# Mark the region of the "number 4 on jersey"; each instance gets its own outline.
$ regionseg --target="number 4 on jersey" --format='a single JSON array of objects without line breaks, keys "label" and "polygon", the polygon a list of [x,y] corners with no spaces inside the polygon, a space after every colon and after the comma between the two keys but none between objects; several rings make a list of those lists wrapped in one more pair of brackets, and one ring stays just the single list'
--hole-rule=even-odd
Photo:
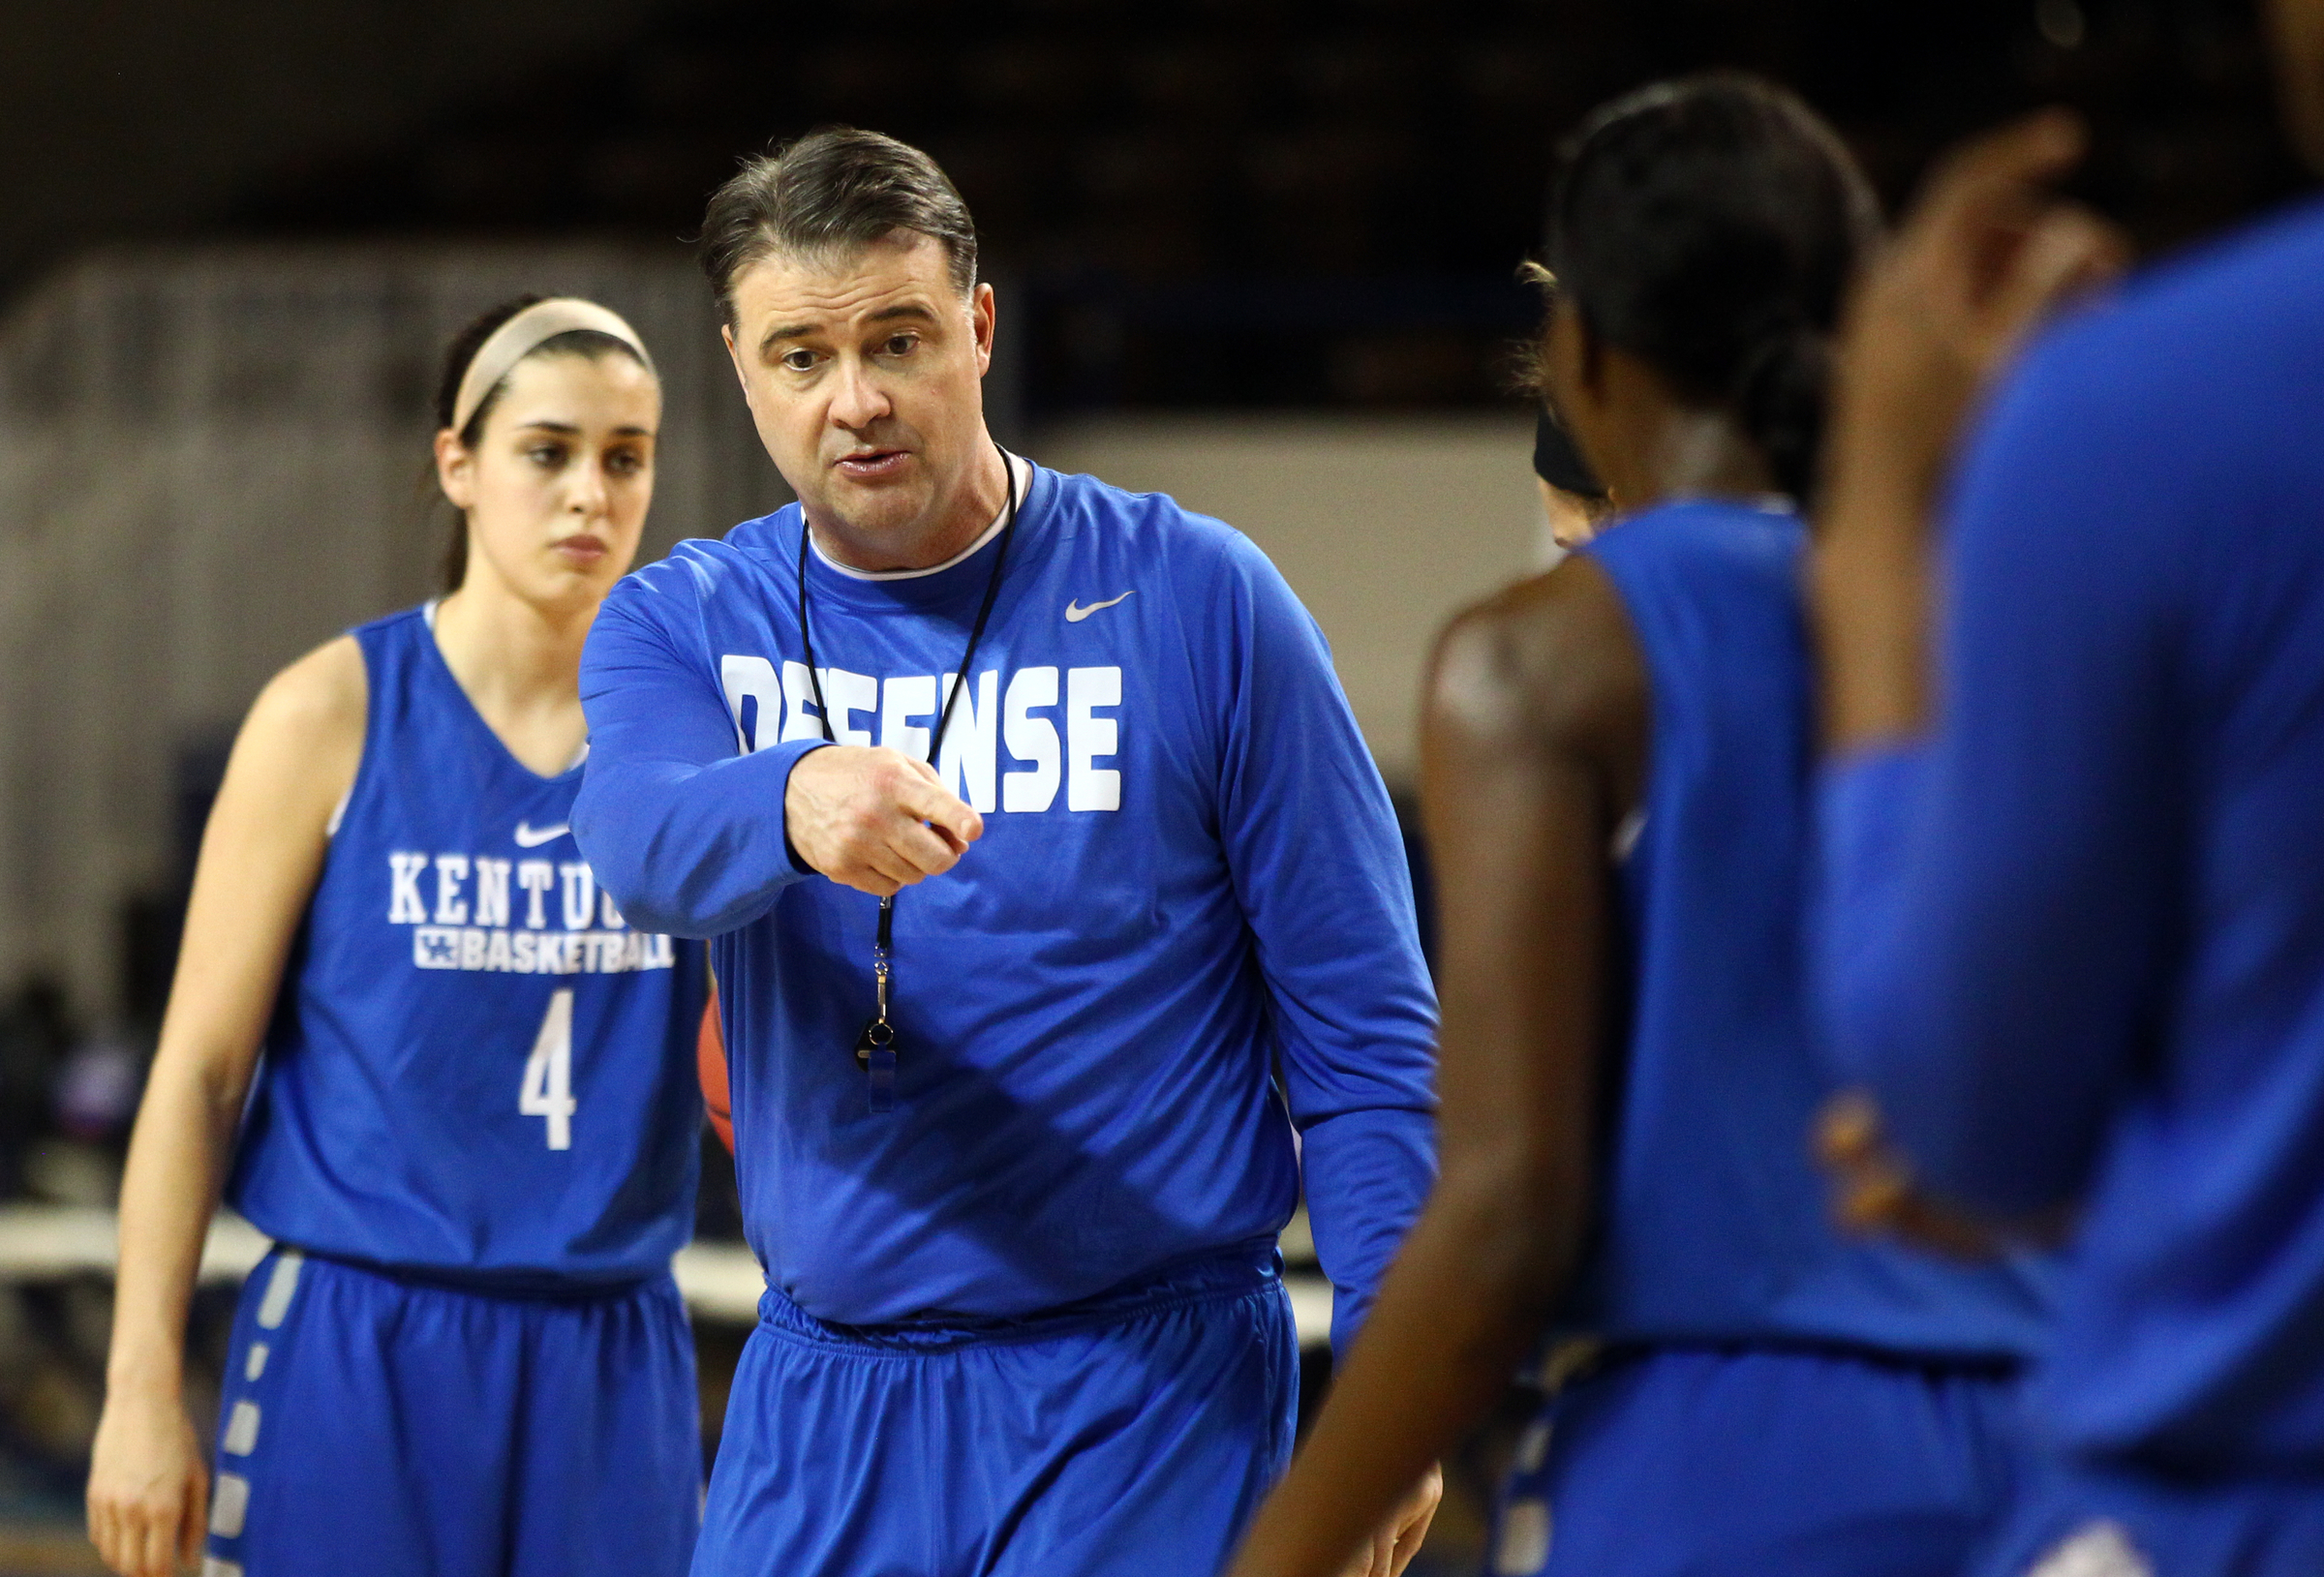
[{"label": "number 4 on jersey", "polygon": [[571,1119],[577,1105],[571,1093],[572,988],[556,990],[526,1065],[519,1100],[520,1114],[546,1118],[546,1146],[554,1151],[571,1148]]}]

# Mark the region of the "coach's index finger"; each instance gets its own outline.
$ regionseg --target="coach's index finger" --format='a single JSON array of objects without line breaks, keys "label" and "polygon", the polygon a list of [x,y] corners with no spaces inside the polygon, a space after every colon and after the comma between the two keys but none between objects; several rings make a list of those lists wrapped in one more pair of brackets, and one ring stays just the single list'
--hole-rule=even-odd
[{"label": "coach's index finger", "polygon": [[897,797],[897,807],[963,847],[982,836],[982,819],[977,811],[944,787],[935,771],[925,762],[915,762],[916,773],[908,777]]}]

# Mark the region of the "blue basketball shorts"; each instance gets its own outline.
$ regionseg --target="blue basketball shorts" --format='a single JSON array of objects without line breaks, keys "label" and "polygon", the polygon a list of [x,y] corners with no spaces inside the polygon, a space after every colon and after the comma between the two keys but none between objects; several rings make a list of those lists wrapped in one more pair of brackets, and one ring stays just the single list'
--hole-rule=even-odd
[{"label": "blue basketball shorts", "polygon": [[1025,1321],[851,1328],[819,1321],[770,1289],[735,1378],[693,1568],[696,1577],[1134,1577],[1215,1572],[1291,1455],[1297,1405],[1298,1338],[1270,1242],[1195,1264],[1136,1289]]},{"label": "blue basketball shorts", "polygon": [[2001,1514],[2021,1463],[2014,1382],[1995,1372],[1918,1367],[1831,1350],[1634,1349],[1609,1357],[1552,1396],[1522,1436],[1496,1512],[1486,1569],[1498,1577],[1954,1577]]},{"label": "blue basketball shorts", "polygon": [[1977,1577],[2313,1577],[2324,1572],[2324,1479],[2314,1475],[2208,1477],[2192,1481],[2131,1468],[2047,1459],[2034,1466],[2003,1525],[1971,1571]]},{"label": "blue basketball shorts", "polygon": [[399,1277],[278,1247],[254,1272],[241,1294],[223,1389],[205,1577],[668,1577],[687,1571],[701,1501],[699,1409],[690,1333],[684,1306],[668,1275],[614,1290],[546,1296],[481,1291]]}]

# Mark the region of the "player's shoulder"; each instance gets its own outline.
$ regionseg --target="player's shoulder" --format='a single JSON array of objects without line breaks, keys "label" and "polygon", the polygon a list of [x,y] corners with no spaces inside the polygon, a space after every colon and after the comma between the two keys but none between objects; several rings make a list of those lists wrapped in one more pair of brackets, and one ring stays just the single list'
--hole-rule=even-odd
[{"label": "player's shoulder", "polygon": [[251,725],[270,731],[285,731],[310,738],[351,734],[358,739],[364,729],[370,682],[363,650],[354,634],[342,634],[318,646],[277,672],[260,691],[250,712]]},{"label": "player's shoulder", "polygon": [[[1604,740],[1635,720],[1646,702],[1646,673],[1623,599],[1605,566],[1594,553],[1575,553],[1548,570],[1512,584],[1456,613],[1439,636],[1427,684],[1430,716],[1480,739],[1544,740],[1570,743]],[[1653,518],[1612,529],[1616,535]]]},{"label": "player's shoulder", "polygon": [[256,697],[237,738],[229,778],[250,785],[273,805],[288,826],[299,823],[301,807],[318,806],[318,818],[353,779],[366,743],[369,683],[363,648],[353,634],[342,634],[306,652],[274,675]]}]

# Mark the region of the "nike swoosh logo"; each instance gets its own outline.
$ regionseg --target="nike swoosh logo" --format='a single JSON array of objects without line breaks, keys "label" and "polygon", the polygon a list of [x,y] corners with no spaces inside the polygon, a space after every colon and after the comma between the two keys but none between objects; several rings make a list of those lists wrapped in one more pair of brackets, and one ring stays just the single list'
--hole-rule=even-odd
[{"label": "nike swoosh logo", "polygon": [[1115,606],[1135,592],[1133,589],[1108,600],[1094,603],[1086,607],[1079,605],[1077,601],[1070,601],[1064,615],[1068,622],[1079,622],[1096,612]]},{"label": "nike swoosh logo", "polygon": [[521,820],[514,834],[515,842],[522,848],[531,848],[542,845],[567,834],[569,831],[569,824],[560,824],[535,830]]}]

